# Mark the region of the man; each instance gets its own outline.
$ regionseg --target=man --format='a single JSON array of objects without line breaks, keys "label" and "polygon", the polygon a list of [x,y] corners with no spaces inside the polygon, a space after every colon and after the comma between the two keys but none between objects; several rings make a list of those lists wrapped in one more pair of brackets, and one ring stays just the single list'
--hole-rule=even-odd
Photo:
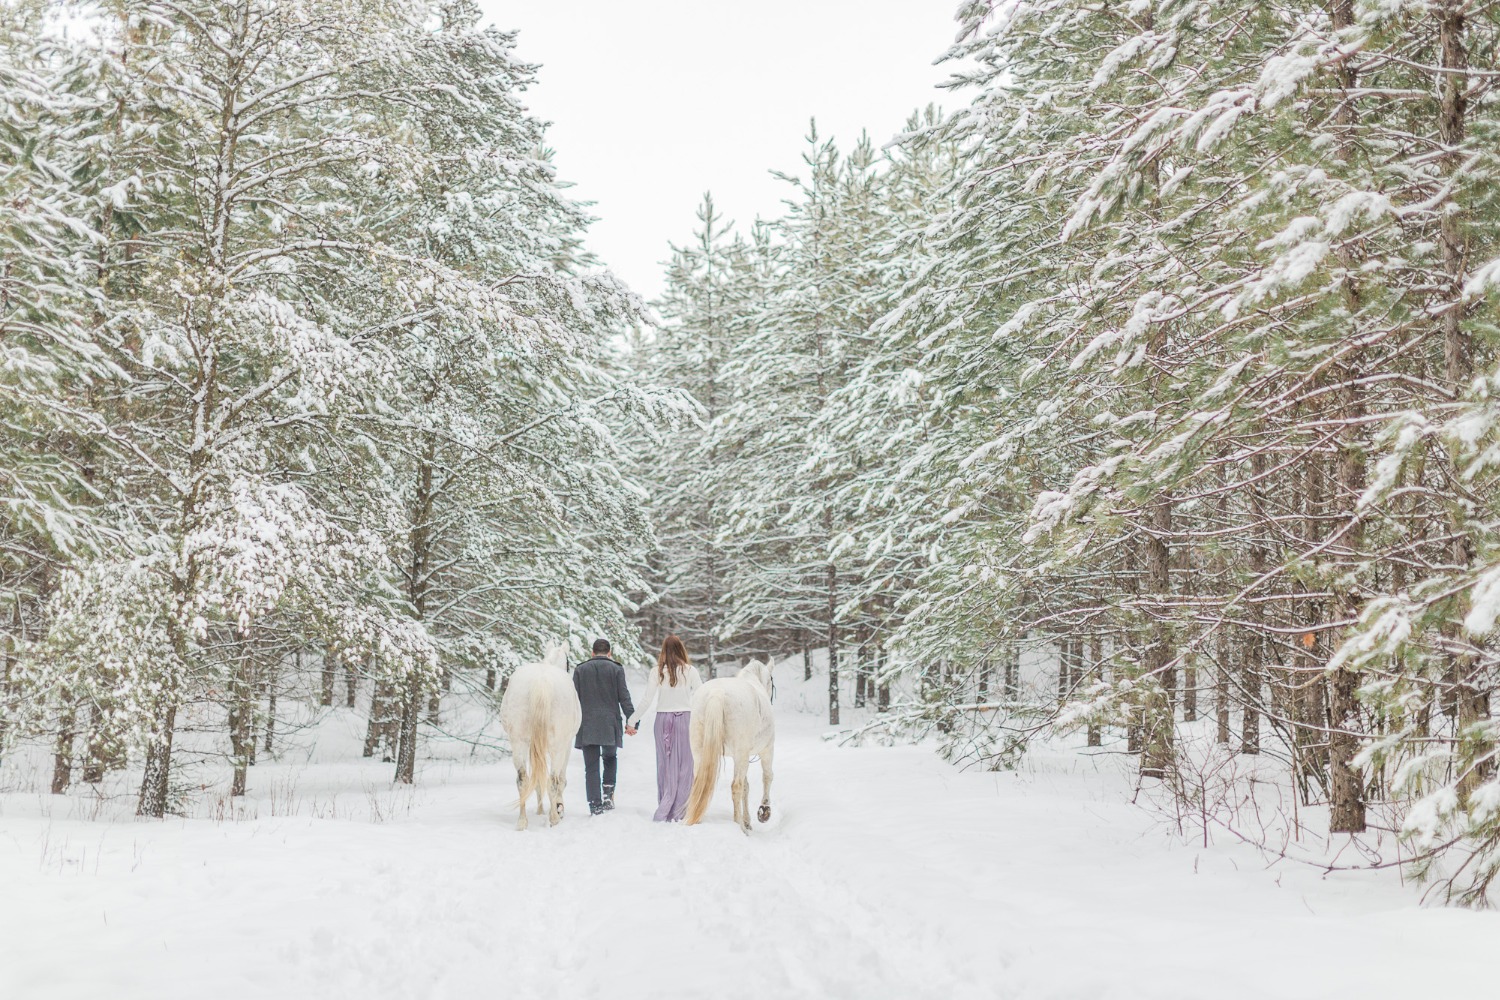
[{"label": "man", "polygon": [[[582,710],[582,720],[575,746],[584,752],[586,794],[591,814],[596,815],[613,808],[617,771],[617,749],[623,745],[622,733],[634,736],[636,728],[622,726],[622,722],[633,714],[634,710],[623,667],[610,656],[611,644],[601,637],[592,644],[593,657],[576,667],[573,678]],[[602,787],[601,782],[601,757],[603,762]]]}]

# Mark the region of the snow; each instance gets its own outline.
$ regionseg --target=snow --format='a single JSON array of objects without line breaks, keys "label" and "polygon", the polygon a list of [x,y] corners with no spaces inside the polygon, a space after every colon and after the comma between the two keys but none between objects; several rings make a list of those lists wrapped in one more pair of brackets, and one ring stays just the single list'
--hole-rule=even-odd
[{"label": "snow", "polygon": [[513,771],[494,754],[434,741],[413,789],[390,789],[388,765],[358,758],[359,716],[340,708],[318,727],[318,752],[258,763],[242,815],[153,821],[90,819],[91,799],[12,791],[0,795],[0,875],[8,900],[0,912],[0,996],[54,1000],[287,996],[370,1000],[457,997],[982,997],[1099,1000],[1362,996],[1366,1000],[1427,995],[1435,968],[1456,995],[1482,995],[1500,915],[1422,907],[1394,873],[1322,875],[1311,867],[1271,866],[1242,844],[1187,845],[1149,812],[1129,803],[1130,783],[1118,756],[1086,757],[1062,748],[1033,754],[1022,773],[959,771],[922,745],[848,747],[823,738],[818,675],[805,684],[784,664],[777,702],[779,734],[772,821],[744,837],[731,823],[726,781],[705,824],[693,828],[650,823],[655,782],[648,738],[626,739],[617,811],[594,819],[584,812],[580,754],[572,756],[567,815],[560,827],[513,831]]},{"label": "snow", "polygon": [[1494,629],[1497,618],[1500,618],[1500,564],[1487,570],[1480,575],[1471,593],[1471,609],[1464,620],[1464,628],[1472,634],[1479,635],[1487,634]]}]

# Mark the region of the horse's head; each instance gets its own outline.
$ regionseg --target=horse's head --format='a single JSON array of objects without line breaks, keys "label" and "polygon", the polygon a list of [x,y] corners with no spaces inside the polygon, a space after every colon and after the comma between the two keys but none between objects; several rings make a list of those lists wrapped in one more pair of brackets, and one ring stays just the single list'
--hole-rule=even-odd
[{"label": "horse's head", "polygon": [[771,686],[772,668],[769,663],[759,660],[754,660],[740,669],[738,676],[747,680],[761,688],[769,696]]},{"label": "horse's head", "polygon": [[568,648],[565,641],[554,641],[547,643],[544,647],[544,653],[541,661],[543,665],[550,666],[558,669],[567,670],[568,666]]}]

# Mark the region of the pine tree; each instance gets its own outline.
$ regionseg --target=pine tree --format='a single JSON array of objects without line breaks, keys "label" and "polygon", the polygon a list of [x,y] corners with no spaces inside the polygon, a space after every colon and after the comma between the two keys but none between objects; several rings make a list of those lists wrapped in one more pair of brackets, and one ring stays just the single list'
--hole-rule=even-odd
[{"label": "pine tree", "polygon": [[733,491],[726,469],[732,459],[721,442],[721,421],[734,402],[735,388],[725,372],[733,346],[733,321],[747,306],[736,285],[736,275],[746,269],[746,247],[728,237],[729,227],[715,209],[711,194],[706,194],[697,214],[699,225],[693,244],[674,248],[665,293],[657,308],[663,321],[652,340],[641,348],[642,370],[690,395],[703,408],[698,420],[659,440],[645,442],[639,460],[653,487],[652,516],[660,531],[654,561],[657,594],[653,608],[660,621],[652,637],[655,642],[676,631],[705,660],[707,678],[717,674],[723,631],[723,603],[735,565],[725,540],[727,495]]}]

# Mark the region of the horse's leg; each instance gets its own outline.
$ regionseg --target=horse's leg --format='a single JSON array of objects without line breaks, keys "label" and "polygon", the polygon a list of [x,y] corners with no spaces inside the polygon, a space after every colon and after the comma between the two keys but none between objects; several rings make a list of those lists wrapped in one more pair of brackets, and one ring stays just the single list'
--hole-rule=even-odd
[{"label": "horse's leg", "polygon": [[525,755],[516,756],[512,755],[516,763],[516,778],[517,790],[520,797],[519,810],[519,818],[516,829],[524,831],[528,828],[527,803],[525,799],[525,767],[524,763]]},{"label": "horse's leg", "polygon": [[[552,776],[552,754],[547,754],[547,771],[542,780],[537,782],[537,816],[547,815],[547,826],[558,826],[558,817],[552,815],[558,801],[552,791],[552,787],[555,780]],[[548,797],[546,807],[541,806],[541,792],[545,788]]]},{"label": "horse's leg", "polygon": [[748,771],[749,761],[748,754],[743,755],[736,753],[734,759],[734,774],[731,786],[735,821],[747,833],[750,827],[748,803]]},{"label": "horse's leg", "polygon": [[762,750],[760,757],[763,781],[763,799],[757,813],[757,819],[762,823],[767,822],[771,816],[770,795],[770,790],[773,778],[773,747],[769,746]]},{"label": "horse's leg", "polygon": [[564,810],[564,794],[566,783],[566,767],[570,743],[563,743],[564,749],[561,754],[555,751],[549,755],[549,767],[550,825],[556,826],[562,819]]},{"label": "horse's leg", "polygon": [[[536,806],[536,812],[539,816],[544,814],[543,795],[548,775],[544,774],[533,775],[533,780],[535,784]],[[533,738],[543,738],[539,735]]]}]

